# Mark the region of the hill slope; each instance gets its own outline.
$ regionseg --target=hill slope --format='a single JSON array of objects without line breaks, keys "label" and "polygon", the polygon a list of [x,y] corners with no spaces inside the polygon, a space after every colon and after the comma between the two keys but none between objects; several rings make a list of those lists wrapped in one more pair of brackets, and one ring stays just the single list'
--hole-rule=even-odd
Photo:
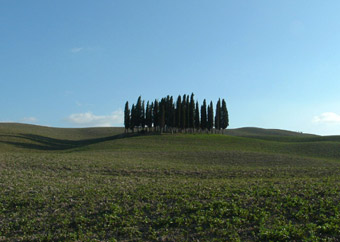
[{"label": "hill slope", "polygon": [[330,137],[295,134],[289,131],[248,128],[225,131],[231,135],[193,134],[174,134],[152,135],[124,134],[122,128],[61,129],[19,124],[0,124],[0,241],[337,241],[340,236],[340,206],[339,202],[340,186],[340,141],[338,136]]},{"label": "hill slope", "polygon": [[306,137],[315,136],[317,135],[307,134],[303,133],[277,129],[267,129],[252,127],[245,127],[243,128],[231,129],[227,129],[224,133],[228,135],[239,136],[293,136]]},{"label": "hill slope", "polygon": [[124,134],[124,128],[55,128],[24,124],[4,123],[0,123],[0,150],[7,151],[13,151],[20,150],[28,152],[48,150],[66,151],[69,150],[89,150],[93,151],[125,149],[138,150],[143,149],[151,151],[161,150],[166,151],[200,151],[204,150],[214,152],[227,151],[251,152],[288,155],[307,157],[340,159],[340,136],[319,136],[308,134],[303,134],[284,130],[280,130],[253,128],[230,129],[225,131],[225,135],[203,134],[178,134],[172,135],[168,134],[158,135],[149,134],[143,135],[136,133]]}]

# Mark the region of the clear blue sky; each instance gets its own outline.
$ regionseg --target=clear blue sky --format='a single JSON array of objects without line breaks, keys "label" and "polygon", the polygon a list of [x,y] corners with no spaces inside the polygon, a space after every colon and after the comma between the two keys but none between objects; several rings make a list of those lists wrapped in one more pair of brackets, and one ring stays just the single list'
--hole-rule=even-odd
[{"label": "clear blue sky", "polygon": [[125,101],[134,102],[140,94],[146,100],[153,100],[168,95],[176,96],[193,92],[200,103],[205,98],[214,102],[220,97],[226,99],[230,115],[230,128],[249,126],[286,129],[319,134],[340,134],[340,1],[284,0],[280,1],[174,0],[169,1],[147,0],[56,1],[34,0],[30,1],[2,0],[0,6],[0,121],[22,122],[59,127],[110,126],[122,126],[122,113]]}]

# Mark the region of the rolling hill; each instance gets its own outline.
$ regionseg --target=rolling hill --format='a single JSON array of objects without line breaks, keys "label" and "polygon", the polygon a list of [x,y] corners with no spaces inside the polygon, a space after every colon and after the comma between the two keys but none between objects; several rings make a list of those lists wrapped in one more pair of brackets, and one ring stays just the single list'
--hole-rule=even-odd
[{"label": "rolling hill", "polygon": [[226,130],[225,134],[124,134],[124,128],[89,128],[75,129],[53,128],[22,124],[0,123],[0,241],[191,241],[337,241],[340,236],[340,206],[339,202],[340,186],[340,136],[319,136],[282,130],[247,128]]}]

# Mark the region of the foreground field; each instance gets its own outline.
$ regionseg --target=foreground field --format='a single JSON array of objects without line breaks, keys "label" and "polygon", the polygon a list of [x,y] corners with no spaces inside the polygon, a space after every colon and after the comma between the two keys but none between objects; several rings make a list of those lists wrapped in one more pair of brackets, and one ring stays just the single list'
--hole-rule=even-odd
[{"label": "foreground field", "polygon": [[188,134],[166,135],[123,135],[121,129],[59,129],[13,124],[0,124],[0,241],[284,241],[340,241],[340,138],[305,135],[283,131],[252,129],[231,130],[227,135]]}]

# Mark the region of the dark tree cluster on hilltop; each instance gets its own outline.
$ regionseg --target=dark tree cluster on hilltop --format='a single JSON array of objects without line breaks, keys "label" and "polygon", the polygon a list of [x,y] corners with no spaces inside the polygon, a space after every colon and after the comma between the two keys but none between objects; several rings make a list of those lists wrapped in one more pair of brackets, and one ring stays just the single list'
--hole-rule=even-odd
[{"label": "dark tree cluster on hilltop", "polygon": [[127,101],[125,105],[124,121],[126,132],[130,129],[133,133],[134,130],[141,131],[176,132],[191,132],[191,133],[204,131],[209,132],[219,132],[225,129],[229,126],[229,117],[226,103],[224,99],[219,99],[217,102],[215,112],[213,104],[211,100],[208,106],[206,100],[204,99],[203,104],[199,105],[198,101],[194,101],[194,95],[193,92],[190,96],[185,94],[182,96],[178,96],[177,100],[174,100],[172,96],[168,96],[161,99],[160,101],[157,99],[152,102],[142,100],[141,96],[138,97],[137,102],[130,107]]}]

